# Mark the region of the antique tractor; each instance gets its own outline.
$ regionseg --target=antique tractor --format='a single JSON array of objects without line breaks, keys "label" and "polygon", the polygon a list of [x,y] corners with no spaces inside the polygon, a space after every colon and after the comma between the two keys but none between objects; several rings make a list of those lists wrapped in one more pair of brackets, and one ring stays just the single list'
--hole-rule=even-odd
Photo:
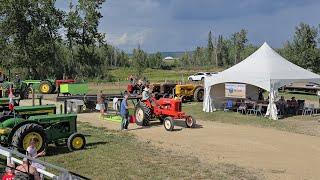
[{"label": "antique tractor", "polygon": [[20,97],[20,99],[27,99],[29,97],[29,93],[27,84],[23,82],[12,82],[7,81],[0,83],[0,98],[4,97],[8,97],[9,93],[10,86],[12,88],[14,96],[16,97]]},{"label": "antique tractor", "polygon": [[55,92],[59,93],[60,89],[59,89],[61,84],[68,84],[77,82],[73,79],[57,80],[51,79],[48,79],[44,80],[25,80],[22,82],[26,83],[29,88],[29,92],[31,89],[32,88],[39,91],[40,93],[44,94],[48,94],[55,93]]},{"label": "antique tractor", "polygon": [[165,124],[164,125],[164,128],[168,131],[172,131],[174,128],[174,121],[179,120],[184,120],[188,128],[191,128],[195,127],[196,121],[193,117],[185,114],[181,109],[182,104],[181,100],[178,100],[166,98],[160,98],[158,101],[157,99],[153,97],[148,100],[142,101],[136,105],[135,112],[136,124],[140,126],[148,126],[151,119],[159,119],[161,123]]},{"label": "antique tractor", "polygon": [[71,151],[74,150],[79,150],[84,148],[86,143],[85,137],[81,134],[77,132],[77,115],[73,114],[55,114],[57,108],[53,105],[41,105],[37,106],[23,106],[15,107],[13,113],[6,116],[2,116],[0,119],[0,140],[9,146],[12,146],[23,153],[29,145],[32,138],[36,141],[36,146],[38,152],[44,150],[49,143],[61,144],[61,142],[67,142],[68,149]]},{"label": "antique tractor", "polygon": [[175,97],[177,97],[182,100],[182,102],[190,101],[194,101],[201,102],[203,101],[204,94],[204,90],[203,86],[190,84],[187,84],[183,85],[176,85],[174,95],[175,93]]}]

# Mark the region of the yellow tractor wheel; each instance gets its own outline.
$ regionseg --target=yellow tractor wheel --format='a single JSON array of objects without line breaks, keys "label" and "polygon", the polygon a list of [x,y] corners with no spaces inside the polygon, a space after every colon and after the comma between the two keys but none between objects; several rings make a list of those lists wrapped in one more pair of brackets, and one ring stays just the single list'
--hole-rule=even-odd
[{"label": "yellow tractor wheel", "polygon": [[53,89],[53,87],[51,83],[52,82],[46,81],[42,81],[39,86],[39,92],[43,94],[48,94],[52,93]]},{"label": "yellow tractor wheel", "polygon": [[46,147],[46,137],[45,132],[42,126],[34,123],[31,123],[23,125],[21,127],[17,129],[12,138],[12,145],[16,147],[18,150],[18,151],[22,152],[27,149],[30,144],[31,140],[35,141],[36,148],[38,152],[43,151]]},{"label": "yellow tractor wheel", "polygon": [[76,150],[80,150],[84,148],[86,144],[86,141],[84,135],[83,135],[79,133],[75,133],[73,134],[68,138],[67,145],[69,150],[72,151]]}]

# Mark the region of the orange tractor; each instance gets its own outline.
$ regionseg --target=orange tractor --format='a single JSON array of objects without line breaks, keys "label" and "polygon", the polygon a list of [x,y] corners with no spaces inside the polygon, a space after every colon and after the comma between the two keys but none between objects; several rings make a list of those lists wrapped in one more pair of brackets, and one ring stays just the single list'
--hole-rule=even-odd
[{"label": "orange tractor", "polygon": [[151,119],[159,119],[162,124],[163,122],[164,128],[168,131],[172,131],[174,128],[174,121],[179,120],[184,120],[188,128],[192,128],[195,127],[196,121],[193,117],[188,115],[187,116],[185,112],[182,112],[182,108],[181,107],[182,103],[181,100],[178,100],[166,98],[161,98],[157,101],[154,97],[147,100],[145,100],[140,102],[136,105],[135,112],[136,124],[140,126],[148,126]]}]

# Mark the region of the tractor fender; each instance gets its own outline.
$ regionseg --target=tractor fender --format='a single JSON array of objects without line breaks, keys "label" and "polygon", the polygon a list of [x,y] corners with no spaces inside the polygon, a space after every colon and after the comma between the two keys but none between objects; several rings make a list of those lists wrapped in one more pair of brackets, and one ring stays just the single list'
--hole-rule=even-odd
[{"label": "tractor fender", "polygon": [[26,120],[21,118],[12,118],[13,121],[18,121],[18,124],[14,126],[10,132],[9,137],[8,135],[8,140],[7,142],[11,144],[12,138],[15,132],[22,126],[26,124],[33,123],[33,124],[37,124],[41,126],[42,126],[39,122],[35,121]]}]

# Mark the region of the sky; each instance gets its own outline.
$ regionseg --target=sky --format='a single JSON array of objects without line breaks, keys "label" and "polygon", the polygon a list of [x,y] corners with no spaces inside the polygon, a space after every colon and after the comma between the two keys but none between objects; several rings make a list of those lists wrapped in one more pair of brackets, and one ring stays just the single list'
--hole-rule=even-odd
[{"label": "sky", "polygon": [[[320,0],[107,0],[103,5],[102,11],[103,17],[99,28],[101,32],[106,33],[106,38],[107,42],[127,52],[130,52],[139,45],[148,52],[167,51],[186,51],[195,49],[198,46],[206,46],[208,37],[208,32],[211,31],[216,36],[220,34],[226,37],[230,37],[232,33],[239,31],[244,28],[248,31],[248,37],[249,43],[259,46],[266,42],[273,47],[277,48],[282,46],[284,42],[293,38],[295,27],[301,22],[316,26],[320,25]],[[67,0],[57,0],[57,7],[63,9],[67,9]]]}]

